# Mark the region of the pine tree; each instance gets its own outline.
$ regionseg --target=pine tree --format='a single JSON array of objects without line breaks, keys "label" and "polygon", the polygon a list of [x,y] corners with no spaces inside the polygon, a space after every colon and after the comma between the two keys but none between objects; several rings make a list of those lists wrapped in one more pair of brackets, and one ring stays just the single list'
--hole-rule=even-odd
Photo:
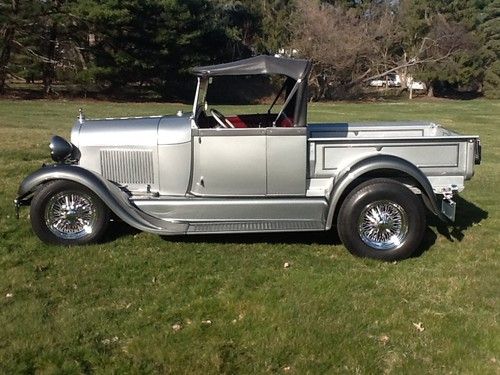
[{"label": "pine tree", "polygon": [[20,21],[18,17],[19,9],[19,0],[13,0],[9,3],[2,1],[0,4],[0,23],[4,26],[2,26],[0,35],[2,36],[0,43],[0,94],[3,94],[5,90],[5,83],[8,71],[8,66],[10,62],[13,48],[14,38]]},{"label": "pine tree", "polygon": [[494,0],[485,8],[484,15],[484,20],[481,26],[485,41],[483,50],[486,60],[486,66],[484,76],[483,86],[484,96],[492,98],[500,98],[500,0]]}]

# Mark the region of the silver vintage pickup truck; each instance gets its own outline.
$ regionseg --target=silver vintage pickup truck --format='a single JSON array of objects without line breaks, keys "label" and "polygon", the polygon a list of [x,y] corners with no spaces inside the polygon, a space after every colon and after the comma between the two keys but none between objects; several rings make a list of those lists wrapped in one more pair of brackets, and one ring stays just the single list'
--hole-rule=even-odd
[{"label": "silver vintage pickup truck", "polygon": [[[481,159],[481,148],[478,136],[461,135],[432,123],[413,122],[351,123],[307,123],[307,80],[311,65],[310,61],[266,56],[259,56],[225,64],[193,68],[192,72],[198,77],[192,113],[153,117],[86,119],[81,113],[72,130],[70,143],[57,135],[53,137],[49,147],[55,164],[44,166],[21,182],[15,206],[31,205],[30,217],[34,232],[45,242],[66,245],[86,244],[100,240],[112,216],[140,230],[165,235],[216,233],[326,231],[335,227],[344,246],[355,255],[386,260],[396,260],[408,257],[419,247],[426,227],[426,210],[445,221],[453,221],[455,214],[454,194],[461,191]],[[262,114],[222,114],[206,102],[211,82],[224,76],[270,75],[282,77],[282,87],[268,111]]]}]

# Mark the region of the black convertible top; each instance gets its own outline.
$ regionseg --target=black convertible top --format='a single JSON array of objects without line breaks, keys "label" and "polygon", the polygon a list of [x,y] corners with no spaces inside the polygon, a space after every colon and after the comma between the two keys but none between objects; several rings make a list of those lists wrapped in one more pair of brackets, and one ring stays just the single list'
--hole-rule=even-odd
[{"label": "black convertible top", "polygon": [[237,61],[221,64],[197,67],[193,68],[192,71],[195,75],[202,76],[248,75],[267,74],[278,74],[287,76],[295,80],[303,79],[309,72],[311,64],[308,60],[284,58],[265,55],[262,55]]},{"label": "black convertible top", "polygon": [[294,121],[294,126],[305,126],[307,119],[307,98],[308,100],[307,87],[308,75],[312,66],[310,61],[302,59],[294,59],[277,57],[266,55],[261,55],[241,60],[222,64],[197,67],[191,69],[192,73],[200,77],[226,76],[273,74],[283,75],[288,77],[285,83],[287,97],[284,104],[283,108],[278,115],[276,121],[284,113]]}]

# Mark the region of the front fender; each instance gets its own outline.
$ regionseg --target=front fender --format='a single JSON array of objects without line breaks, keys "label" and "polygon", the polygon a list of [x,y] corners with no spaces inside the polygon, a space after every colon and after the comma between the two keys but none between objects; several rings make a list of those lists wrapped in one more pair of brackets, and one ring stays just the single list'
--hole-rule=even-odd
[{"label": "front fender", "polygon": [[35,190],[45,183],[54,180],[67,180],[79,183],[85,186],[95,192],[101,197],[100,191],[107,189],[106,181],[92,172],[79,166],[64,164],[54,164],[50,165],[44,166],[26,177],[21,183],[18,190],[18,201],[24,201],[35,192]]},{"label": "front fender", "polygon": [[[146,214],[141,211],[131,203],[127,194],[117,186],[96,173],[76,165],[60,164],[46,166],[41,168],[25,178],[20,185],[16,202],[17,205],[28,205],[31,197],[39,187],[45,183],[56,180],[66,180],[75,182],[84,186],[94,192],[109,208],[114,213],[121,219],[128,224],[141,230],[151,232],[165,232],[165,225],[163,225],[161,220]],[[178,228],[181,233],[183,228]]]},{"label": "front fender", "polygon": [[424,198],[424,202],[429,210],[443,220],[447,221],[445,216],[441,212],[438,206],[436,197],[429,181],[425,175],[418,167],[406,160],[392,155],[377,155],[362,160],[347,168],[339,174],[339,178],[335,182],[330,197],[330,205],[327,218],[327,229],[331,228],[338,203],[351,184],[357,179],[370,172],[383,171],[394,171],[413,178],[417,183],[421,191]]}]

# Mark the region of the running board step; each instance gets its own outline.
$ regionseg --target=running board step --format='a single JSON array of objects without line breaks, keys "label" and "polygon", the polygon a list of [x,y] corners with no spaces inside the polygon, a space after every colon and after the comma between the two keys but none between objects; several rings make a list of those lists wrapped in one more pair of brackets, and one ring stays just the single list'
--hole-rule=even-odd
[{"label": "running board step", "polygon": [[262,221],[240,222],[206,222],[190,223],[188,228],[187,233],[221,233],[244,232],[250,233],[267,232],[300,231],[320,231],[325,229],[325,223],[318,221],[302,221],[288,220],[286,221]]}]

